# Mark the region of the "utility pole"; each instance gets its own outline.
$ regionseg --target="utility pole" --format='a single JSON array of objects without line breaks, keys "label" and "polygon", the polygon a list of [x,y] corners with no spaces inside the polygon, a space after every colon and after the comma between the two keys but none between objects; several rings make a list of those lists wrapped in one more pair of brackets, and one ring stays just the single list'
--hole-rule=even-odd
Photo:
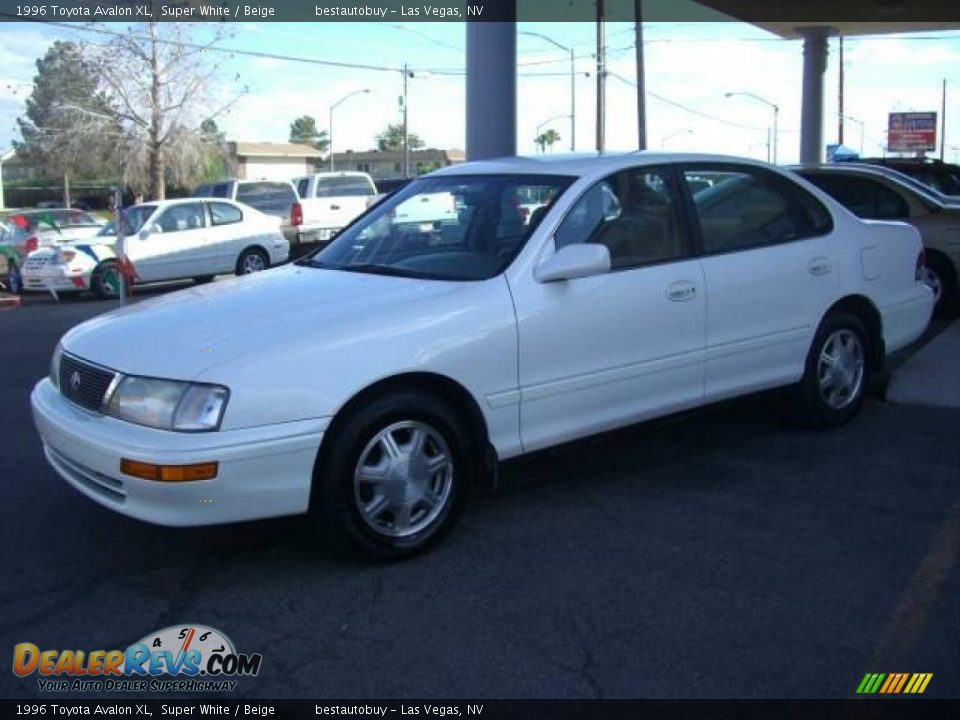
[{"label": "utility pole", "polygon": [[635,41],[637,92],[638,151],[647,149],[645,101],[645,76],[642,19],[642,0],[635,0]]},{"label": "utility pole", "polygon": [[838,94],[838,144],[843,146],[844,140],[844,39],[842,35],[839,38],[839,71]]},{"label": "utility pole", "polygon": [[605,0],[597,0],[597,33],[596,37],[597,49],[597,86],[596,129],[596,148],[598,153],[603,153],[605,148],[605,35],[604,31],[605,17]]},{"label": "utility pole", "polygon": [[410,162],[408,135],[408,111],[407,107],[408,87],[408,80],[409,72],[407,63],[405,63],[403,69],[403,84],[402,113],[403,135],[403,168],[404,178],[409,177],[409,160]]},{"label": "utility pole", "polygon": [[940,133],[941,137],[940,143],[940,159],[942,163],[945,159],[946,121],[946,91],[947,81],[945,77],[942,82],[941,116],[941,129]]}]

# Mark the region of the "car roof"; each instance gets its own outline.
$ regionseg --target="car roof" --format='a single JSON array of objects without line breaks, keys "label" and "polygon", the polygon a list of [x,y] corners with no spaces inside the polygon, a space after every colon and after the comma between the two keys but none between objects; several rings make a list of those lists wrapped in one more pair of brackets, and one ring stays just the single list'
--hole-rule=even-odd
[{"label": "car roof", "polygon": [[848,174],[870,176],[886,179],[928,199],[935,203],[944,204],[946,196],[932,188],[928,188],[911,177],[899,172],[892,168],[865,163],[845,162],[841,163],[814,163],[791,166],[789,169],[801,172],[806,170],[836,174]]},{"label": "car roof", "polygon": [[646,165],[705,162],[773,167],[766,163],[746,158],[713,154],[671,153],[651,151],[636,151],[628,153],[563,153],[534,156],[514,156],[467,162],[446,167],[433,172],[431,176],[482,174],[521,174],[566,175],[580,177],[592,177],[630,167]]}]

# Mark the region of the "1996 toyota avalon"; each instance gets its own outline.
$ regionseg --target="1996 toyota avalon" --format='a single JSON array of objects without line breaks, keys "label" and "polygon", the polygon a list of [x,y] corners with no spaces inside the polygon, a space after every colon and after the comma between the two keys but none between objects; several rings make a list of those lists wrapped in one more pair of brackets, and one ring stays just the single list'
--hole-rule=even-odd
[{"label": "1996 toyota avalon", "polygon": [[[498,460],[667,413],[768,388],[793,385],[792,399],[809,424],[838,426],[858,411],[869,375],[881,371],[885,355],[919,337],[930,319],[934,296],[920,278],[924,260],[916,230],[902,224],[861,221],[805,181],[760,163],[720,157],[646,154],[584,158],[494,160],[451,167],[417,180],[358,219],[325,250],[292,266],[150,300],[91,320],[66,333],[55,353],[50,373],[32,392],[32,408],[49,463],[75,488],[109,508],[156,524],[195,525],[312,512],[321,528],[393,557],[424,548],[452,524],[471,485],[492,477]],[[456,210],[431,219],[409,209],[444,194]]]}]

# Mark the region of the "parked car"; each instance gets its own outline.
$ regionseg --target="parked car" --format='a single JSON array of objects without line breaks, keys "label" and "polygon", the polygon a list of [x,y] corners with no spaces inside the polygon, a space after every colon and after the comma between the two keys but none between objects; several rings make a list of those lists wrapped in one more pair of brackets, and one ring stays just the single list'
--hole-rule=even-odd
[{"label": "parked car", "polygon": [[294,223],[298,229],[298,242],[302,244],[317,243],[326,243],[338,232],[366,210],[376,196],[377,190],[369,175],[361,172],[323,172],[295,178],[294,182],[300,198],[299,206],[294,212]]},{"label": "parked car", "polygon": [[[923,252],[917,231],[904,223],[863,222],[818,189],[788,172],[754,161],[699,155],[632,154],[621,156],[502,159],[461,164],[419,178],[365,214],[321,251],[270,273],[146,301],[77,326],[64,335],[53,356],[50,376],[37,383],[30,400],[47,459],[68,483],[108,509],[165,525],[201,525],[311,512],[320,531],[394,558],[424,549],[452,526],[471,487],[492,483],[499,460],[721,399],[788,385],[795,410],[812,426],[836,427],[855,416],[871,378],[883,373],[885,356],[921,336],[931,317],[934,295],[921,279]],[[398,207],[444,192],[459,210],[456,223],[409,225],[392,222]],[[513,200],[527,193],[551,197],[550,204],[525,222]],[[721,169],[726,180],[693,195],[684,182]]]},{"label": "parked car", "polygon": [[39,247],[47,247],[96,234],[102,228],[102,222],[85,212],[60,208],[52,210],[23,210],[5,211],[0,226],[0,254],[1,260],[0,275],[5,278],[5,285],[9,291],[18,294],[23,290],[22,269],[28,255]]},{"label": "parked car", "polygon": [[958,278],[960,274],[960,207],[946,205],[940,202],[934,194],[896,176],[888,169],[867,165],[842,163],[796,167],[797,173],[826,192],[859,217],[870,220],[899,220],[910,224],[919,231],[927,255],[924,278],[933,290],[938,305],[950,304],[958,299]]},{"label": "parked car", "polygon": [[[231,272],[241,275],[256,272],[285,261],[289,254],[289,244],[278,229],[275,220],[250,207],[228,200],[200,199],[179,199],[146,203],[128,208],[122,212],[121,221],[125,239],[125,253],[135,272],[135,282],[142,283],[189,278],[205,283],[217,274]],[[29,255],[23,266],[23,283],[26,290],[61,292],[91,291],[99,298],[117,297],[119,287],[119,270],[115,232],[111,226],[105,226],[102,235],[89,241],[65,243],[55,247],[40,248]]]},{"label": "parked car", "polygon": [[0,279],[0,287],[14,294],[19,294],[22,288],[22,282],[19,269],[23,259],[22,254],[14,243],[14,228],[0,218]]},{"label": "parked car", "polygon": [[202,185],[196,188],[192,196],[230,199],[249,206],[264,214],[278,219],[280,231],[292,246],[298,243],[298,230],[293,221],[294,206],[299,202],[299,197],[293,184],[288,181],[256,180],[239,180],[233,179]]},{"label": "parked car", "polygon": [[891,168],[912,177],[940,193],[949,196],[960,196],[960,166],[931,158],[872,157],[856,159],[856,163],[864,163]]}]

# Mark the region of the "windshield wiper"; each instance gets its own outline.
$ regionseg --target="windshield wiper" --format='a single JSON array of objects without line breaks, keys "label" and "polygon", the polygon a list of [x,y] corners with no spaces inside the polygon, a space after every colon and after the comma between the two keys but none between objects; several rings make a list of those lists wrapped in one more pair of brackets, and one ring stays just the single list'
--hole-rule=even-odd
[{"label": "windshield wiper", "polygon": [[404,277],[409,278],[443,280],[448,278],[432,273],[404,268],[385,264],[371,263],[362,263],[360,264],[352,264],[331,268],[344,271],[363,273],[397,277]]}]

